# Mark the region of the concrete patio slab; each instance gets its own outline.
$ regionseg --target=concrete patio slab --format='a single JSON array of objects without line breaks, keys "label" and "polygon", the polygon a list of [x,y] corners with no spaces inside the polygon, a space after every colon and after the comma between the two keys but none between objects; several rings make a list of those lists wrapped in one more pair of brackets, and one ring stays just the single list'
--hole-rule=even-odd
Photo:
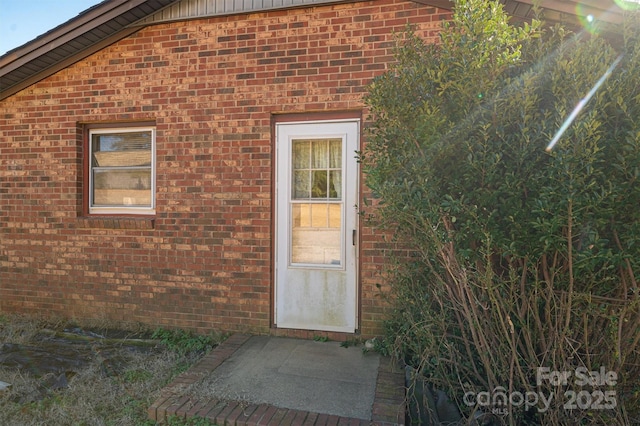
[{"label": "concrete patio slab", "polygon": [[186,417],[203,417],[222,425],[252,425],[307,424],[311,425],[342,424],[383,425],[404,424],[404,373],[392,365],[391,361],[374,353],[363,353],[359,347],[342,348],[339,342],[320,342],[280,337],[250,336],[235,334],[164,389],[161,396],[149,409],[149,418],[162,421],[171,416]]},{"label": "concrete patio slab", "polygon": [[284,408],[311,411],[344,417],[371,419],[380,355],[373,353],[364,354],[358,347],[342,348],[339,342],[321,342],[280,337],[254,336],[241,346],[235,354],[211,373],[209,377],[190,390],[193,394],[222,399],[234,399],[256,404],[268,404]]}]

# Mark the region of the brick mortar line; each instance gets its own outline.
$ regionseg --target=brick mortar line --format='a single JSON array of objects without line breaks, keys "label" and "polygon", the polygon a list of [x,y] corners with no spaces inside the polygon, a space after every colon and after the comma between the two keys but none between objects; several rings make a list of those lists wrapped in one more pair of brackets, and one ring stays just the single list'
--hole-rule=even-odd
[{"label": "brick mortar line", "polygon": [[190,385],[194,383],[201,377],[216,368],[232,355],[241,346],[249,339],[250,335],[234,334],[216,347],[208,354],[186,371],[177,376],[174,380],[162,389],[161,396],[148,408],[148,417],[153,420],[166,420],[167,408],[176,402],[176,398],[180,397],[180,391]]}]

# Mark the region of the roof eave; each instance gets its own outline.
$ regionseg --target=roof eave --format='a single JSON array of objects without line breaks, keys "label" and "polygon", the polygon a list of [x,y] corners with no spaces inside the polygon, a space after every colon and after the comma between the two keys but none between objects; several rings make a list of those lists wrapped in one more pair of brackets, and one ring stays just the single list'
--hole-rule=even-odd
[{"label": "roof eave", "polygon": [[[104,1],[28,43],[13,50],[0,57],[0,101],[120,40],[153,23],[148,18],[181,0],[104,0]],[[614,0],[566,0],[562,2],[551,0],[540,0],[539,4],[545,11],[547,19],[577,25],[587,14],[591,14],[611,28],[618,28],[623,18],[622,10],[616,7]],[[533,16],[534,0],[500,0],[505,6],[506,11],[517,20],[530,20]],[[412,0],[418,3],[451,10],[455,2],[450,0]]]},{"label": "roof eave", "polygon": [[125,29],[113,35],[94,44],[90,47],[79,51],[75,54],[37,73],[26,79],[22,80],[18,83],[7,88],[0,88],[0,101],[60,71],[81,60],[138,31],[141,28],[139,27]]},{"label": "roof eave", "polygon": [[[106,0],[33,40],[11,51],[0,57],[0,78],[4,77],[54,50],[87,34],[99,27],[112,21],[127,12],[148,2],[148,0]],[[32,75],[6,87],[0,87],[0,100],[4,99],[84,58],[113,43],[138,31],[142,27],[133,27],[128,25],[80,49],[61,60],[32,73]],[[158,6],[149,13],[154,13],[177,0],[164,0],[155,2]]]}]

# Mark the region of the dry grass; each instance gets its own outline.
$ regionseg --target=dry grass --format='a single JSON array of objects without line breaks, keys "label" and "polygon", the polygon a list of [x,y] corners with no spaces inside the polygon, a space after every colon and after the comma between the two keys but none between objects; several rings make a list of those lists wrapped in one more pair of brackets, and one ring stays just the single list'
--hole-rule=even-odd
[{"label": "dry grass", "polygon": [[[0,425],[151,425],[156,424],[148,420],[146,410],[159,395],[160,390],[174,377],[200,358],[204,353],[182,353],[169,349],[164,345],[151,345],[143,349],[133,349],[125,345],[78,342],[69,344],[89,351],[87,364],[62,378],[59,373],[44,373],[36,368],[20,369],[0,366],[0,380],[11,384],[11,388],[0,392]],[[65,322],[54,323],[19,317],[0,316],[0,342],[40,347],[46,346],[48,340],[43,338],[42,330],[61,330],[70,325]],[[84,323],[82,329],[101,330],[113,329],[113,324],[103,323]],[[129,335],[150,335],[149,331],[134,325],[126,325]],[[51,389],[51,383],[67,379],[63,389]],[[122,324],[117,325],[122,331]]]}]

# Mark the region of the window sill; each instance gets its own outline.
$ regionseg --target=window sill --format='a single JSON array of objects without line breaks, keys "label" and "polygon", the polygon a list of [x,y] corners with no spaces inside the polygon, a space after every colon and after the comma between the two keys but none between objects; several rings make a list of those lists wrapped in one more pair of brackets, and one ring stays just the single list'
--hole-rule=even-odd
[{"label": "window sill", "polygon": [[78,228],[117,229],[146,230],[155,228],[155,217],[125,217],[103,216],[97,216],[95,217],[80,217],[78,223]]}]

